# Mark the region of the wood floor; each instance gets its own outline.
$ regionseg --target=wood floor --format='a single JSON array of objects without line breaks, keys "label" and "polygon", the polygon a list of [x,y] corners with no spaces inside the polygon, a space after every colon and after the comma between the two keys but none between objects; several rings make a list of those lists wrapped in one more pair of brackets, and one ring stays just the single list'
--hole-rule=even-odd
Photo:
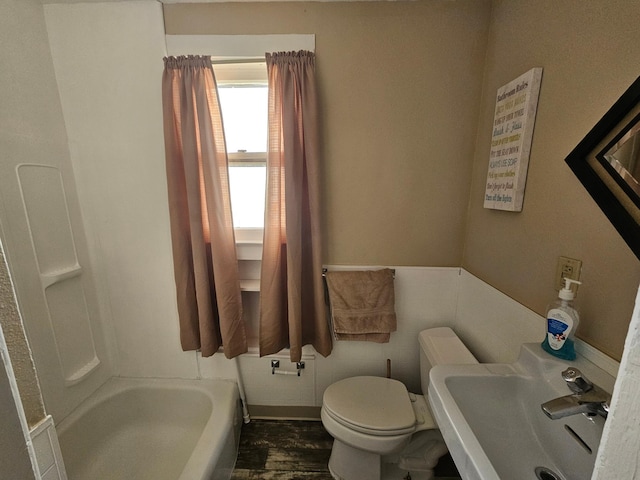
[{"label": "wood floor", "polygon": [[239,452],[232,480],[300,480],[304,479],[315,480],[333,480],[327,468],[333,439],[324,429],[321,422],[315,421],[259,420],[251,420],[251,422],[243,425],[240,439]]},{"label": "wood floor", "polygon": [[[251,422],[242,426],[238,458],[231,480],[333,480],[327,467],[333,439],[324,429],[320,421],[258,420],[251,420]],[[441,461],[436,469],[436,480],[441,479],[454,480],[460,478],[450,457],[446,455]]]}]

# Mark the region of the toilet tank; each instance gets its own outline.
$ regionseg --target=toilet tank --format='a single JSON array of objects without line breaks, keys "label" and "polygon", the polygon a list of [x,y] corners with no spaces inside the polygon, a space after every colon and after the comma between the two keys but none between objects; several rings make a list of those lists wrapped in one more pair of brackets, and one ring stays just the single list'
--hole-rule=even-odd
[{"label": "toilet tank", "polygon": [[474,364],[479,363],[451,328],[447,327],[440,327],[423,330],[419,334],[420,356],[420,365],[421,385],[423,394],[427,393],[429,382],[429,373],[432,367],[437,365],[466,364]]}]

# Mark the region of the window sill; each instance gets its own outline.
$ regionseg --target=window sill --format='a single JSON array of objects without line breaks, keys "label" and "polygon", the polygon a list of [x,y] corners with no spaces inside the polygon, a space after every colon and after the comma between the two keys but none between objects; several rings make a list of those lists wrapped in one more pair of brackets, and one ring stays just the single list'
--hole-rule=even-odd
[{"label": "window sill", "polygon": [[262,256],[263,228],[235,228],[236,247],[238,260],[261,260]]},{"label": "window sill", "polygon": [[256,261],[260,261],[262,257],[262,243],[254,243],[236,242],[237,259],[240,260]]},{"label": "window sill", "polygon": [[262,254],[263,228],[235,228],[236,244],[236,248],[240,278],[241,291],[246,292],[259,292],[260,288],[260,273]]},{"label": "window sill", "polygon": [[258,279],[241,279],[240,282],[241,291],[246,292],[259,292],[260,290],[260,280]]}]

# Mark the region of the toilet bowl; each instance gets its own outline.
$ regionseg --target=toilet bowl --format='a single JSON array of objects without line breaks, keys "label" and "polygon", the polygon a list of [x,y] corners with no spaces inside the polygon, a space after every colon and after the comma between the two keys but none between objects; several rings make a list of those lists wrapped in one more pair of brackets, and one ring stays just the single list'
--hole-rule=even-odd
[{"label": "toilet bowl", "polygon": [[[426,395],[418,395],[408,392],[403,383],[393,379],[369,376],[360,376],[343,379],[329,386],[324,392],[321,416],[324,427],[334,439],[329,465],[329,469],[333,477],[339,480],[387,480],[385,473],[399,470],[414,472],[421,472],[420,480],[428,480],[433,474],[433,470],[439,458],[448,451],[431,413]],[[419,335],[421,384],[423,393],[427,391],[429,370],[435,365],[448,364],[478,363],[474,357],[450,328],[442,327],[422,331]]]}]

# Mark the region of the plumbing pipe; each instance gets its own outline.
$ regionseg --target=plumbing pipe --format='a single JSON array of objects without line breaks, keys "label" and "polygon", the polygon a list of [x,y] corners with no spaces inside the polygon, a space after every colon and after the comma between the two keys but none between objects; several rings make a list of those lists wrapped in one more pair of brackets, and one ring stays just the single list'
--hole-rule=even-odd
[{"label": "plumbing pipe", "polygon": [[243,420],[245,424],[250,423],[250,417],[249,412],[247,406],[246,394],[245,392],[241,374],[240,369],[238,357],[234,357],[234,362],[237,384],[241,401],[243,412]]}]

